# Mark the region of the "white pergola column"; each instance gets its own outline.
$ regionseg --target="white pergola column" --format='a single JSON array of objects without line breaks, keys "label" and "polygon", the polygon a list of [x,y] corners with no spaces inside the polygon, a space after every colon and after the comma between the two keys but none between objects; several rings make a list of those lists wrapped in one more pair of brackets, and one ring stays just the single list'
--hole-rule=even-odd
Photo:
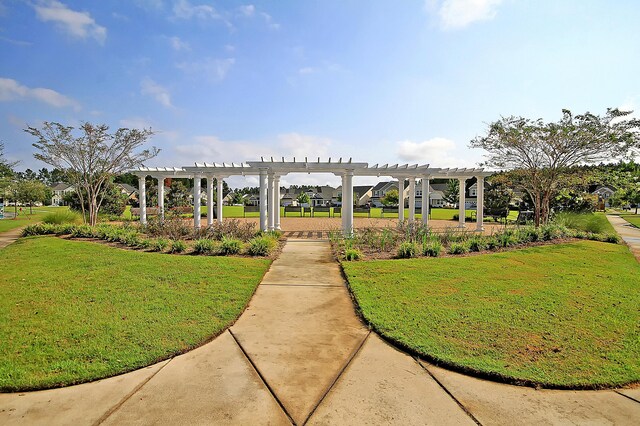
[{"label": "white pergola column", "polygon": [[207,225],[212,227],[213,223],[213,196],[214,188],[213,181],[214,177],[210,175],[206,177],[207,181]]},{"label": "white pergola column", "polygon": [[398,213],[398,221],[400,225],[403,221],[404,223],[404,178],[398,178],[398,196],[399,200]]},{"label": "white pergola column", "polygon": [[223,200],[224,196],[223,191],[223,177],[217,177],[217,201],[216,199],[217,221],[218,223],[222,224],[223,220]]},{"label": "white pergola column", "polygon": [[259,199],[260,207],[260,231],[267,231],[267,181],[267,169],[259,169],[259,181],[260,189],[259,187],[260,201]]},{"label": "white pergola column", "polygon": [[147,223],[146,206],[146,184],[145,180],[147,176],[143,175],[139,177],[139,197],[138,195],[139,200],[140,216],[140,221],[143,225]]},{"label": "white pergola column", "polygon": [[346,223],[345,214],[345,206],[346,200],[345,196],[346,180],[346,173],[343,173],[341,177],[342,182],[341,187],[341,221],[343,232],[344,234],[346,227],[345,221]]},{"label": "white pergola column", "polygon": [[200,228],[201,224],[201,214],[200,210],[201,198],[201,182],[202,176],[198,174],[194,176],[193,202],[194,214],[194,228]]},{"label": "white pergola column", "polygon": [[274,188],[275,198],[274,207],[275,211],[274,220],[274,230],[281,230],[280,223],[280,176],[276,175],[274,179]]},{"label": "white pergola column", "polygon": [[421,207],[422,217],[422,222],[425,227],[428,226],[429,218],[430,201],[429,184],[429,178],[423,177],[421,181],[422,189]]},{"label": "white pergola column", "polygon": [[268,230],[273,232],[274,228],[274,221],[275,223],[274,216],[274,203],[275,205],[274,198],[274,175],[271,171],[268,175],[267,185],[268,199]]},{"label": "white pergola column", "polygon": [[477,231],[483,231],[484,229],[483,225],[484,205],[484,176],[477,176],[477,205],[476,203],[477,209],[477,216],[476,214],[477,221],[477,225],[476,227]]},{"label": "white pergola column", "polygon": [[408,218],[410,223],[413,223],[415,220],[415,178],[410,176],[409,181],[409,209]]},{"label": "white pergola column", "polygon": [[459,178],[459,227],[462,228],[465,226],[465,215],[466,213],[465,208],[466,196],[465,198],[466,187],[465,189],[466,183],[466,178]]},{"label": "white pergola column", "polygon": [[346,170],[345,172],[344,179],[342,201],[343,228],[343,235],[351,235],[353,232],[353,177],[354,173],[353,170]]},{"label": "white pergola column", "polygon": [[164,183],[165,179],[164,176],[157,176],[157,185],[158,207],[158,214],[161,221],[164,221],[165,215],[164,207],[164,202],[165,188]]}]

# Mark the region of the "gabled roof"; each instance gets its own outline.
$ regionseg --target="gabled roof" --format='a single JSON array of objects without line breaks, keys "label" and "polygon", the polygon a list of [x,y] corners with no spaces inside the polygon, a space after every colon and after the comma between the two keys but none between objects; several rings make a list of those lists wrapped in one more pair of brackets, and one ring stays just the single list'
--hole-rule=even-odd
[{"label": "gabled roof", "polygon": [[372,186],[370,185],[365,185],[363,186],[355,186],[353,187],[353,191],[359,195],[360,197],[367,193],[370,190],[372,190]]},{"label": "gabled roof", "polygon": [[54,191],[63,191],[68,189],[72,187],[73,185],[65,183],[56,183],[50,188]]},{"label": "gabled roof", "polygon": [[128,193],[131,194],[138,191],[137,190],[135,187],[125,183],[120,183],[119,186]]}]

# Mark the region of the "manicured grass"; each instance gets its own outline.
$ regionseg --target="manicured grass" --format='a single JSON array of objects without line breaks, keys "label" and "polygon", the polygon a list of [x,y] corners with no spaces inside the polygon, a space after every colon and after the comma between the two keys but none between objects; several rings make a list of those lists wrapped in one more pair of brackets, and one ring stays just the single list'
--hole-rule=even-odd
[{"label": "manicured grass", "polygon": [[19,240],[3,250],[0,265],[0,384],[0,390],[11,391],[35,389],[67,385],[110,376],[145,366],[192,348],[206,341],[228,327],[243,310],[269,264],[269,260],[244,258],[176,256],[122,250],[95,243],[63,240],[55,237],[34,237]]},{"label": "manicured grass", "polygon": [[621,214],[620,216],[628,222],[636,227],[640,228],[640,214],[636,215],[637,214]]},{"label": "manicured grass", "polygon": [[506,380],[534,383],[552,387],[589,388],[616,386],[640,380],[640,265],[625,246],[589,241],[541,246],[516,251],[468,257],[358,262],[345,262],[343,266],[363,316],[383,335],[431,359],[461,368],[501,377]]},{"label": "manicured grass", "polygon": [[[23,211],[15,219],[11,218],[5,218],[0,220],[0,233],[41,221],[44,216],[49,213],[61,208],[67,208],[65,207],[50,206],[46,207],[33,207],[33,215],[29,214],[29,207],[22,207]],[[14,212],[13,206],[5,206],[5,214]]]},{"label": "manicured grass", "polygon": [[615,230],[608,220],[603,212],[587,213],[582,213],[562,212],[557,214],[554,220],[558,224],[563,225],[569,228],[579,230],[584,232],[601,233],[606,233],[615,234]]}]

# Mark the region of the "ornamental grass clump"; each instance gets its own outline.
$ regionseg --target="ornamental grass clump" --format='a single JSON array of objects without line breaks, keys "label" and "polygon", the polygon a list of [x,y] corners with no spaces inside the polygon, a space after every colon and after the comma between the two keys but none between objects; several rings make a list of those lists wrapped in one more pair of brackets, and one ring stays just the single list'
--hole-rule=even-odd
[{"label": "ornamental grass clump", "polygon": [[240,240],[231,238],[223,238],[221,243],[220,250],[221,254],[226,255],[232,255],[240,253],[242,247],[242,243]]},{"label": "ornamental grass clump", "polygon": [[345,250],[344,259],[347,261],[356,261],[361,259],[362,258],[362,254],[358,249],[352,248],[350,249]]},{"label": "ornamental grass clump", "polygon": [[469,248],[469,251],[474,252],[478,252],[483,250],[486,248],[486,244],[485,239],[481,236],[473,236],[473,237],[469,239],[467,243]]},{"label": "ornamental grass clump", "polygon": [[48,224],[55,224],[57,225],[65,223],[69,223],[78,224],[82,222],[81,216],[76,212],[70,210],[64,209],[59,209],[54,212],[49,213],[43,217],[42,222]]},{"label": "ornamental grass clump", "polygon": [[398,246],[397,258],[411,258],[416,257],[419,252],[418,245],[414,242],[406,241],[402,243]]},{"label": "ornamental grass clump", "polygon": [[169,253],[181,253],[185,251],[186,249],[186,244],[184,241],[180,240],[172,240],[169,249]]},{"label": "ornamental grass clump", "polygon": [[275,247],[276,245],[276,240],[267,236],[261,236],[253,238],[249,241],[247,249],[247,253],[252,256],[268,256]]},{"label": "ornamental grass clump", "polygon": [[195,242],[194,247],[194,253],[198,254],[209,255],[215,254],[217,252],[217,248],[216,244],[213,240],[207,239],[200,239]]},{"label": "ornamental grass clump", "polygon": [[467,243],[465,242],[453,242],[449,245],[448,252],[450,254],[457,255],[466,253],[469,251],[469,247]]},{"label": "ornamental grass clump", "polygon": [[157,238],[159,239],[152,240],[151,249],[152,250],[158,252],[163,252],[169,245],[169,240],[162,238]]},{"label": "ornamental grass clump", "polygon": [[432,239],[431,241],[427,242],[423,245],[423,253],[425,256],[432,257],[438,257],[440,254],[442,250],[442,246],[441,242],[437,239]]}]

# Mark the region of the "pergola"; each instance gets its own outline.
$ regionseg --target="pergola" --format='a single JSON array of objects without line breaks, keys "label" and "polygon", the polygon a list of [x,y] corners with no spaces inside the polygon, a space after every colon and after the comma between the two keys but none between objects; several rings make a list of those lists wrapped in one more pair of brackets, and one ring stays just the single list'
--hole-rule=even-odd
[{"label": "pergola", "polygon": [[[200,205],[201,201],[201,179],[207,179],[207,205],[209,213],[213,211],[213,179],[217,181],[216,215],[218,223],[223,221],[222,206],[223,180],[232,176],[259,175],[260,211],[260,229],[264,231],[280,229],[279,187],[281,177],[291,173],[331,173],[342,178],[342,227],[344,235],[350,235],[353,231],[353,176],[388,176],[398,180],[398,193],[403,200],[405,181],[409,180],[409,205],[408,222],[415,222],[415,189],[416,179],[421,179],[422,185],[421,207],[423,224],[428,227],[429,205],[429,181],[436,178],[458,179],[460,183],[459,202],[459,227],[465,227],[465,184],[467,180],[475,177],[477,181],[477,230],[481,231],[483,227],[484,178],[492,174],[481,168],[432,168],[428,165],[390,165],[386,164],[370,166],[364,162],[343,161],[341,158],[334,162],[330,157],[327,161],[310,161],[305,157],[303,161],[281,159],[276,161],[272,158],[239,164],[197,163],[193,166],[152,168],[142,167],[131,172],[139,177],[140,222],[146,224],[146,177],[150,176],[158,180],[158,208],[160,217],[164,219],[164,179],[169,178],[183,178],[194,179],[193,197],[194,211],[194,226],[198,229],[201,225]],[[405,221],[402,201],[398,210],[399,222]],[[212,226],[214,218],[212,214],[207,214],[207,224]]]}]

